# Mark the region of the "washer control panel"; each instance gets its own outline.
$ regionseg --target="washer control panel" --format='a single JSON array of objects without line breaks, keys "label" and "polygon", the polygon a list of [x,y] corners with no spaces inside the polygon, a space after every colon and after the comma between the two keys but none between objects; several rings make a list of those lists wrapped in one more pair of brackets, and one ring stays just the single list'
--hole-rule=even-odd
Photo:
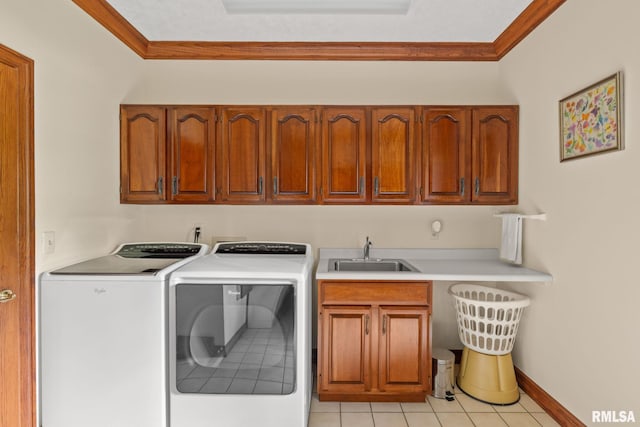
[{"label": "washer control panel", "polygon": [[135,243],[133,244],[126,244],[122,246],[116,255],[126,258],[171,258],[175,259],[186,258],[197,254],[202,250],[202,245],[198,244],[174,243]]}]

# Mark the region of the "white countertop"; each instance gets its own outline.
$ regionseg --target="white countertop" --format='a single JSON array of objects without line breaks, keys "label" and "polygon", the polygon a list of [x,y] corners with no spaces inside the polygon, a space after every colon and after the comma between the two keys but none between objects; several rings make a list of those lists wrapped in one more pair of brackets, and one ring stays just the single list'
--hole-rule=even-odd
[{"label": "white countertop", "polygon": [[316,279],[357,280],[421,280],[444,281],[481,281],[504,282],[550,282],[554,279],[550,274],[501,261],[497,249],[394,249],[372,248],[370,252],[370,259],[382,258],[401,259],[406,261],[418,270],[417,272],[376,272],[328,271],[329,258],[345,258],[349,259],[362,258],[363,254],[363,249],[321,249],[319,262],[316,273]]}]

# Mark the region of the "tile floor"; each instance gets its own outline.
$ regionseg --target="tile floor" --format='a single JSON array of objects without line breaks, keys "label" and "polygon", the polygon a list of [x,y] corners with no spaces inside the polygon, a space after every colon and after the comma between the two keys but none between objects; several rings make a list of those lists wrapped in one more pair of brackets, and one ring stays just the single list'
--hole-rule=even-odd
[{"label": "tile floor", "polygon": [[541,427],[560,426],[544,410],[528,396],[522,392],[520,402],[509,406],[494,406],[477,401],[456,389],[456,400],[451,402],[429,396],[425,403],[380,403],[320,402],[316,394],[312,397],[310,417],[308,427]]},{"label": "tile floor", "polygon": [[245,329],[227,356],[213,357],[198,364],[191,360],[178,360],[176,367],[176,378],[178,391],[185,393],[216,394],[290,394],[294,387],[295,358],[292,338],[285,335],[277,323],[271,329]]}]

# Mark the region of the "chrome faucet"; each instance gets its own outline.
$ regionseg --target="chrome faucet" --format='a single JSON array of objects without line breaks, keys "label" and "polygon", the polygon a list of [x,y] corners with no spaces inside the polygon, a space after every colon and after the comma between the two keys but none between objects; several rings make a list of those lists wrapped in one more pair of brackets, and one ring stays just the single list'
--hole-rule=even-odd
[{"label": "chrome faucet", "polygon": [[363,248],[363,259],[365,260],[369,260],[370,256],[370,249],[373,243],[370,241],[368,236],[367,235],[365,244]]}]

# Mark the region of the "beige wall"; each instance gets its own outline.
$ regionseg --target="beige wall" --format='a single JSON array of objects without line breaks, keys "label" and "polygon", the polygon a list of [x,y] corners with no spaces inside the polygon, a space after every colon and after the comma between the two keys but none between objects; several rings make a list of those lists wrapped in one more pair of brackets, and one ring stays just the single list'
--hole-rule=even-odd
[{"label": "beige wall", "polygon": [[[142,61],[71,2],[66,0],[8,0],[2,2],[0,13],[0,42],[35,60],[35,140],[36,268],[38,272],[52,267],[104,253],[128,237],[135,214],[130,207],[118,205],[119,164],[118,133],[118,107],[125,94],[138,78]],[[56,233],[56,252],[51,255],[43,255],[41,233],[50,230]]]},{"label": "beige wall", "polygon": [[[568,2],[500,62],[501,79],[520,104],[520,203],[523,211],[542,211],[548,213],[548,221],[526,223],[524,252],[528,264],[553,273],[554,283],[549,286],[528,286],[525,290],[532,298],[518,338],[514,359],[520,368],[584,422],[591,423],[591,410],[634,410],[637,418],[640,413],[640,401],[637,387],[640,382],[639,300],[640,288],[637,274],[640,234],[639,214],[640,150],[638,146],[640,103],[638,80],[640,76],[640,56],[636,47],[640,34],[637,18],[640,14],[640,3],[636,0],[618,0],[612,1],[582,0]],[[619,70],[623,71],[625,83],[626,147],[624,151],[559,163],[558,100]]]}]

